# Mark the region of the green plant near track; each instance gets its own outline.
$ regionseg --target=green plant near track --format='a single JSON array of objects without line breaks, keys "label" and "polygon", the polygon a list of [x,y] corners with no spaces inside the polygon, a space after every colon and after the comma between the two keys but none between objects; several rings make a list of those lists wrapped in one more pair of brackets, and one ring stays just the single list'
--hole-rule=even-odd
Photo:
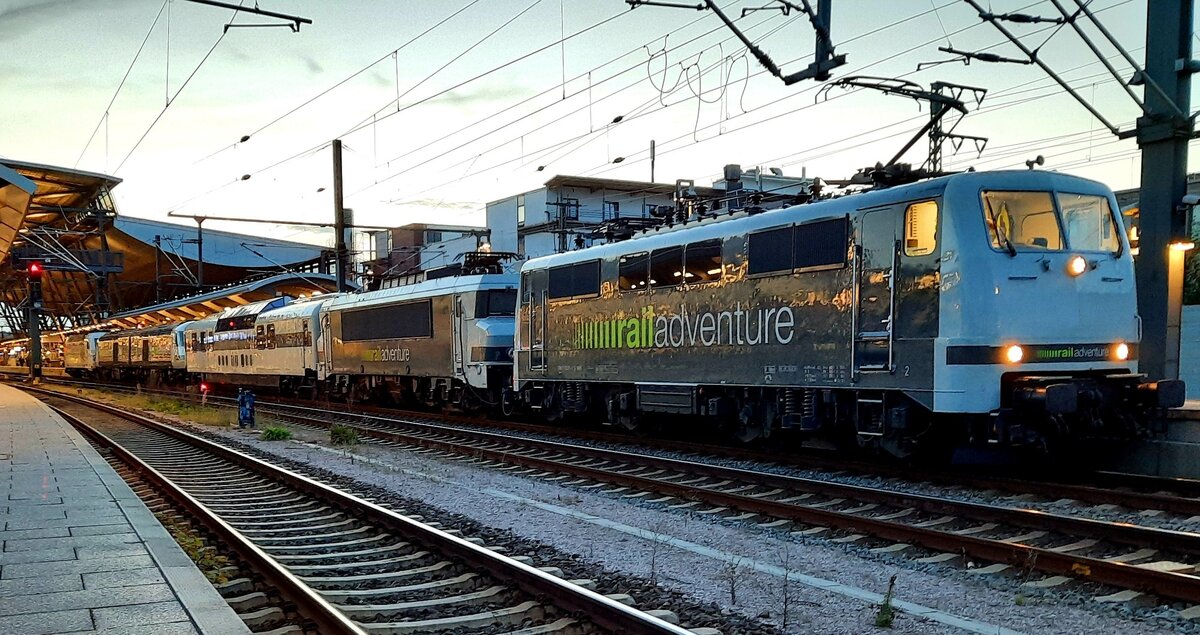
[{"label": "green plant near track", "polygon": [[221,584],[229,581],[228,576],[223,572],[230,564],[229,558],[217,554],[215,549],[207,545],[203,537],[184,524],[176,523],[173,515],[160,513],[156,515],[183,550],[196,564],[210,582],[214,584]]},{"label": "green plant near track", "polygon": [[892,628],[895,617],[895,609],[892,604],[896,577],[894,574],[890,579],[887,591],[883,602],[879,607],[874,623],[876,627],[883,628]]},{"label": "green plant near track", "polygon": [[283,441],[291,439],[293,435],[291,430],[285,427],[279,426],[268,427],[263,430],[260,439],[267,441]]},{"label": "green plant near track", "polygon": [[330,429],[330,440],[332,445],[337,446],[350,446],[357,445],[359,441],[356,431],[351,427],[335,424]]}]

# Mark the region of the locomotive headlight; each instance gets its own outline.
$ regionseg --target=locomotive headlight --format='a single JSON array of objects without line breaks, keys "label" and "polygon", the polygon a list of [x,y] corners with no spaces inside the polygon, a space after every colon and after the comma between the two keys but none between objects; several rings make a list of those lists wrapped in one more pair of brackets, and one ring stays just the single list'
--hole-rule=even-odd
[{"label": "locomotive headlight", "polygon": [[1114,348],[1114,356],[1119,361],[1124,361],[1128,359],[1130,351],[1129,347],[1126,343],[1120,342]]},{"label": "locomotive headlight", "polygon": [[1068,261],[1067,268],[1067,272],[1072,276],[1078,276],[1082,274],[1087,270],[1088,264],[1086,260],[1081,256],[1074,256]]},{"label": "locomotive headlight", "polygon": [[1010,363],[1018,363],[1022,361],[1024,357],[1024,351],[1022,347],[1018,345],[1010,345],[1005,351],[1005,358]]}]

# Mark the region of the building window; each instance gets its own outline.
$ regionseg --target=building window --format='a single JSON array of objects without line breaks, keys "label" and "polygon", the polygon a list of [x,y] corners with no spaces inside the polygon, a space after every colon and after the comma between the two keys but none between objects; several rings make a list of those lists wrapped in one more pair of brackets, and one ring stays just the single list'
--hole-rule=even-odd
[{"label": "building window", "polygon": [[516,197],[517,215],[517,224],[522,226],[525,222],[526,216],[526,210],[525,195],[521,194]]},{"label": "building window", "polygon": [[425,244],[429,244],[439,242],[443,240],[442,232],[438,230],[428,230],[425,234]]},{"label": "building window", "polygon": [[620,218],[620,209],[619,202],[609,201],[603,201],[602,205],[605,218]]}]

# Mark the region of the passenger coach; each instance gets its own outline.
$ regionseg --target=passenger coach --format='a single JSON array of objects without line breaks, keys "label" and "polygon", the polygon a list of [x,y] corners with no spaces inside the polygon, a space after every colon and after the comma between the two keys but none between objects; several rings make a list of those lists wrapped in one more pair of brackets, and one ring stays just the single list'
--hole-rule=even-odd
[{"label": "passenger coach", "polygon": [[526,400],[550,414],[598,412],[614,423],[636,428],[650,412],[710,416],[747,441],[783,429],[822,432],[901,455],[915,450],[918,440],[1043,446],[1078,436],[1135,434],[1148,409],[1182,404],[1181,382],[1148,383],[1135,373],[1139,331],[1132,259],[1111,192],[1099,183],[1055,173],[1023,171],[961,174],[773,211],[746,212],[650,230],[634,239],[529,261],[521,271],[515,387]]}]

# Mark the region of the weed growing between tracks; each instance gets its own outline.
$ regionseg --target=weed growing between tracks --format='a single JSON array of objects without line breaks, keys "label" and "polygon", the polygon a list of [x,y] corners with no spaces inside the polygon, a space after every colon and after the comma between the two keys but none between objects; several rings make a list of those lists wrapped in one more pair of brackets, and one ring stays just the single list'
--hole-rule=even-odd
[{"label": "weed growing between tracks", "polygon": [[359,440],[355,429],[347,426],[339,425],[334,424],[330,429],[330,441],[333,446],[353,446],[358,444]]},{"label": "weed growing between tracks", "polygon": [[143,395],[112,393],[97,390],[80,388],[75,391],[79,396],[100,401],[132,410],[139,410],[175,416],[186,421],[205,426],[230,427],[236,425],[236,412],[231,409],[208,406],[201,406],[172,398],[149,395]]},{"label": "weed growing between tracks", "polygon": [[286,427],[278,426],[264,428],[260,437],[263,441],[282,441],[291,439],[293,435],[292,431]]},{"label": "weed growing between tracks", "polygon": [[230,560],[224,556],[216,555],[216,550],[208,546],[202,536],[183,523],[177,523],[174,514],[158,513],[155,515],[185,552],[196,564],[209,581],[214,584],[222,584],[229,581],[228,577],[225,572],[230,564]]}]

